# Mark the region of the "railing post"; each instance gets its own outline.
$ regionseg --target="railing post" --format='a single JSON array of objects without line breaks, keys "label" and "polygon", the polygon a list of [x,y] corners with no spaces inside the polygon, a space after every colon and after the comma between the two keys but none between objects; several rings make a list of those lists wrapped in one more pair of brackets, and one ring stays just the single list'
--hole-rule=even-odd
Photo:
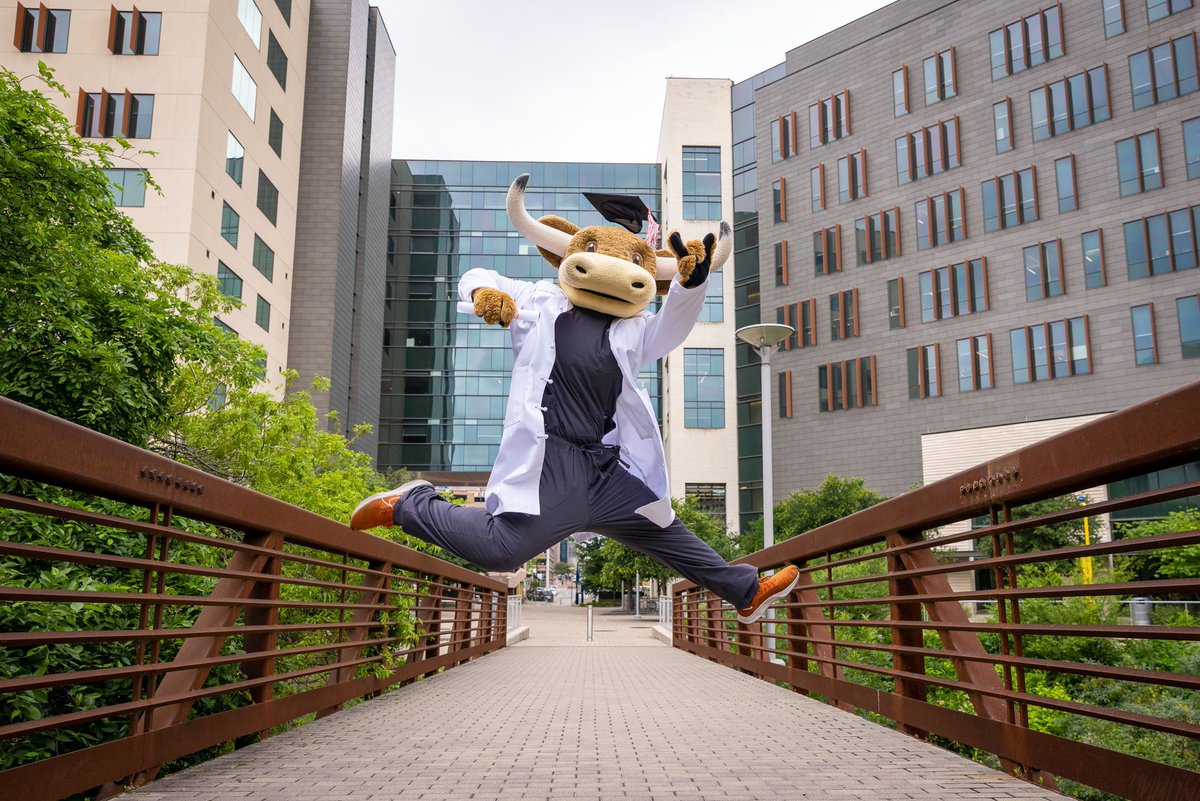
[{"label": "railing post", "polygon": [[[903,577],[904,563],[892,550],[923,538],[922,531],[892,532],[886,535],[889,595],[896,597],[905,596],[913,597],[912,601],[890,603],[890,620],[894,622],[920,622],[922,618],[922,609],[917,588],[913,580]],[[922,648],[924,644],[924,630],[919,628],[893,625],[891,629],[891,641],[894,646]],[[895,681],[895,692],[900,696],[924,702],[927,698],[927,685],[918,679],[897,677]],[[896,651],[893,655],[893,667],[898,670],[921,675],[925,675],[925,660],[923,655]],[[914,726],[900,722],[897,728],[904,733],[924,739],[928,739],[928,733]]]},{"label": "railing post", "polygon": [[[280,581],[270,581],[257,584],[251,592],[250,598],[272,601],[270,605],[248,607],[244,614],[244,626],[277,626],[279,619],[279,608],[276,604],[280,597]],[[277,634],[273,631],[244,635],[244,649],[246,653],[261,652],[274,652],[277,646]],[[243,669],[247,679],[261,678],[275,674],[275,657],[270,656],[245,662]],[[274,682],[255,687],[249,692],[254,703],[263,703],[273,699]],[[262,572],[270,576],[281,576],[282,560],[279,556],[273,556],[267,560]],[[280,552],[284,544],[283,534],[272,531],[269,547]],[[257,734],[259,739],[269,736],[269,729],[262,729]]]}]

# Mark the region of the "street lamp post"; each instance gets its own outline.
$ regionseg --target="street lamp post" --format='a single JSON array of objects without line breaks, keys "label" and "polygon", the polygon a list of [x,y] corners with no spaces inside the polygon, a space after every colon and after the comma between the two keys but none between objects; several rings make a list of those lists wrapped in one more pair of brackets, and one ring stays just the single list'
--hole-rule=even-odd
[{"label": "street lamp post", "polygon": [[[757,324],[736,329],[735,336],[740,340],[750,345],[759,354],[761,365],[762,463],[763,485],[763,548],[774,545],[773,518],[773,458],[771,429],[772,425],[772,393],[770,367],[771,355],[777,345],[796,332],[796,328],[780,324]],[[779,658],[771,654],[775,648],[775,639],[769,636],[764,643],[771,662],[783,663]],[[768,631],[773,631],[774,610],[769,608],[766,614]]]}]

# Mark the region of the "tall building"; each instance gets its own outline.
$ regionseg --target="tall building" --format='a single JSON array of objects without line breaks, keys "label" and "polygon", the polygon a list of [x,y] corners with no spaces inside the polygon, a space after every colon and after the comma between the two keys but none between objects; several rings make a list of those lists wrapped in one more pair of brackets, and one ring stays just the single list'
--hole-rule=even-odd
[{"label": "tall building", "polygon": [[826,473],[864,476],[871,487],[892,495],[1015,447],[1150,397],[1200,377],[1200,304],[1196,231],[1200,218],[1200,77],[1197,73],[1196,10],[1189,1],[1137,0],[990,3],[902,0],[787,53],[784,76],[759,88],[754,96],[762,317],[798,328],[773,362],[772,392],[776,392],[775,484],[778,496],[818,484]]},{"label": "tall building", "polygon": [[[606,223],[581,194],[584,190],[639,195],[657,217],[660,213],[660,177],[658,165],[524,162],[393,161],[378,464],[380,469],[404,467],[421,473],[436,484],[453,488],[470,501],[480,499],[499,447],[512,367],[509,332],[456,311],[458,278],[468,269],[482,267],[524,280],[556,279],[556,272],[512,226],[505,211],[506,190],[520,173],[532,174],[525,201],[533,217],[556,213],[581,227]],[[653,399],[659,402],[659,365],[653,365],[639,377]]]},{"label": "tall building", "polygon": [[298,172],[303,190],[299,200],[289,366],[297,370],[301,386],[306,388],[315,375],[330,379],[329,392],[312,394],[318,413],[336,412],[339,434],[359,424],[368,422],[374,429],[354,443],[356,448],[373,455],[378,443],[380,360],[383,332],[396,54],[379,11],[365,0],[314,0],[312,10],[304,126],[305,143]]},{"label": "tall building", "polygon": [[[738,430],[733,299],[737,264],[735,258],[709,279],[706,301],[698,322],[684,346],[663,359],[664,441],[673,498],[689,496],[732,529],[738,526],[739,509],[737,443]],[[667,82],[657,157],[662,169],[662,222],[665,231],[678,231],[685,240],[699,239],[718,230],[719,222],[730,220],[733,207],[733,181],[729,165],[733,156],[729,112],[732,82],[725,79],[671,78]]]},{"label": "tall building", "polygon": [[[54,6],[0,2],[0,19],[16,22],[11,48],[3,57],[5,65],[21,74],[36,72],[36,62],[43,59],[72,94],[69,99],[50,94],[74,123],[79,134],[90,139],[126,138],[134,150],[156,152],[119,159],[110,174],[117,202],[152,241],[157,257],[217,276],[224,292],[242,300],[243,306],[219,321],[240,336],[267,349],[266,375],[273,380],[287,364],[302,129],[309,33],[309,1],[249,0],[223,3],[166,1],[147,11],[96,0],[71,0]],[[146,191],[142,170],[149,170],[163,192]]]}]

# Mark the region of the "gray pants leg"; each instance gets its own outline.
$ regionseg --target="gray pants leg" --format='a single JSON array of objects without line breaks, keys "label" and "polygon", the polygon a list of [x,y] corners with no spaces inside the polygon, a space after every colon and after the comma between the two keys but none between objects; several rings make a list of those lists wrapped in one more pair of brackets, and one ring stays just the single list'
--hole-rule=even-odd
[{"label": "gray pants leg", "polygon": [[616,452],[581,448],[551,436],[547,442],[539,492],[542,513],[535,515],[511,513],[492,515],[478,507],[460,507],[442,500],[431,487],[416,487],[395,507],[394,520],[405,532],[437,545],[487,570],[513,570],[573,533],[595,530],[663,563],[739,608],[749,605],[757,590],[757,569],[750,565],[730,565],[677,519],[663,529],[634,511],[657,499],[647,486],[620,465]]}]

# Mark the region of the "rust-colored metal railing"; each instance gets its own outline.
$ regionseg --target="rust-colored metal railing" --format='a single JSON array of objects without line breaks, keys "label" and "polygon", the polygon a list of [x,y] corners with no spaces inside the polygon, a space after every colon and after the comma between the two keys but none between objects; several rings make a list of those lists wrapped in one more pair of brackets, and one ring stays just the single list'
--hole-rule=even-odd
[{"label": "rust-colored metal railing", "polygon": [[[950,741],[950,746],[1030,780],[1052,786],[1074,782],[1137,801],[1194,801],[1200,797],[1200,674],[1200,530],[1126,538],[1093,537],[1089,545],[1057,542],[1046,534],[1101,526],[1111,513],[1200,494],[1200,480],[1107,501],[1085,496],[1085,506],[1047,500],[1200,460],[1200,383],[1194,383],[772,546],[740,560],[768,571],[792,563],[802,569],[799,586],[777,609],[774,623],[738,624],[717,597],[687,581],[673,585],[673,643],[677,647],[895,726],[906,733]],[[1145,600],[1174,601],[1152,620],[1131,620],[1131,605],[1146,608]],[[1145,568],[1153,563],[1175,565],[1166,579]]]},{"label": "rust-colored metal railing", "polygon": [[352,531],[348,527],[0,397],[0,769],[0,798],[35,801],[91,792],[103,799],[154,777],[164,765],[186,763],[312,716],[328,715],[345,705],[489,653],[506,645],[505,584],[373,535]]}]

